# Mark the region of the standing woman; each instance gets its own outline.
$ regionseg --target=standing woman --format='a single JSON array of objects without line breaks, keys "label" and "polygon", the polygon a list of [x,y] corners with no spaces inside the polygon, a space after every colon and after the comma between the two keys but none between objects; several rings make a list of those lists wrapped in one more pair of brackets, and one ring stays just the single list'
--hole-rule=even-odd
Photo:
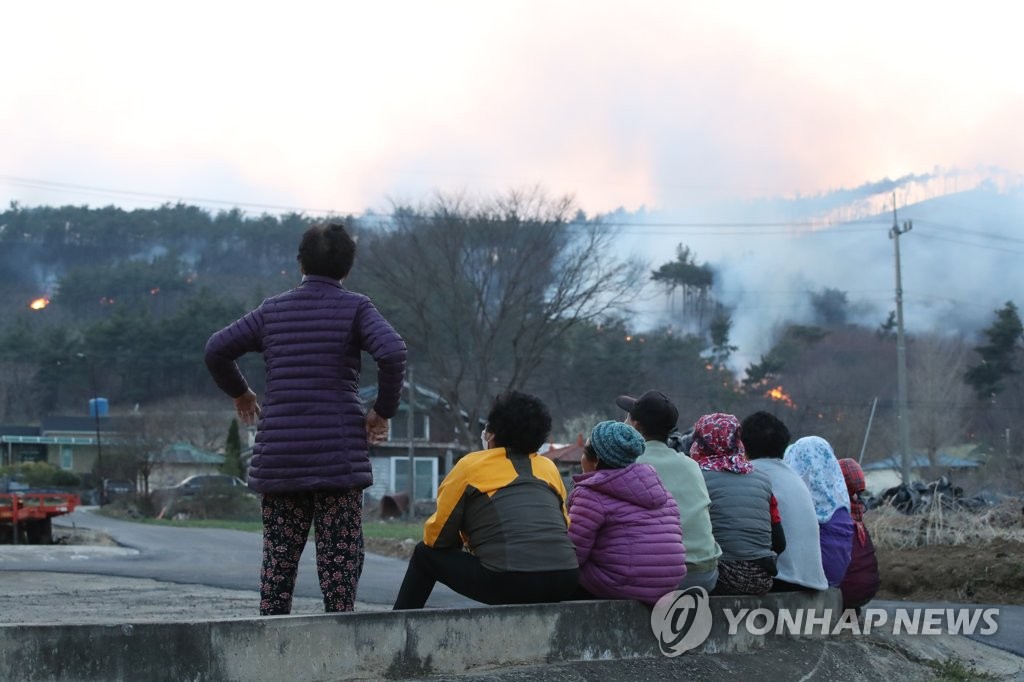
[{"label": "standing woman", "polygon": [[819,527],[820,544],[823,568],[829,587],[838,587],[842,582],[850,562],[854,531],[854,526],[850,511],[850,498],[842,471],[831,446],[825,439],[817,436],[808,436],[798,440],[787,448],[783,461],[800,475],[811,494]]},{"label": "standing woman", "polygon": [[[373,483],[367,446],[386,439],[389,418],[397,412],[406,364],[406,344],[366,296],[345,290],[341,282],[350,272],[356,251],[355,242],[340,223],[313,226],[303,234],[297,255],[303,276],[300,286],[264,301],[260,306],[212,336],[206,345],[206,364],[217,385],[233,399],[240,419],[249,425],[259,420],[248,480],[249,487],[262,495],[263,539],[260,615],[290,614],[298,565],[311,525],[315,531],[317,568],[326,612],[352,611],[364,556],[362,528],[362,490]],[[262,353],[266,367],[266,391],[262,410],[235,361],[248,352]],[[362,351],[371,354],[378,367],[378,394],[374,407],[365,415],[358,393]]]}]

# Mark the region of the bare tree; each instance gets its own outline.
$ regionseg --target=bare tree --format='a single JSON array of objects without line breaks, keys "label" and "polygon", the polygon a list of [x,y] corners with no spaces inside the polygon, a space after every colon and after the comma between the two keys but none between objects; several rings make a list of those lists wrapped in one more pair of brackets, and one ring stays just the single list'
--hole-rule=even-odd
[{"label": "bare tree", "polygon": [[585,412],[566,419],[562,422],[560,428],[555,431],[559,439],[568,443],[575,443],[578,439],[582,437],[584,441],[588,439],[591,429],[605,418],[595,412]]},{"label": "bare tree", "polygon": [[967,350],[962,341],[932,336],[915,338],[911,355],[912,363],[909,368],[909,386],[911,399],[909,408],[914,440],[926,450],[931,467],[938,467],[937,456],[939,448],[957,443],[963,437],[966,424],[965,409],[970,400],[970,388],[963,381]]},{"label": "bare tree", "polygon": [[150,492],[150,479],[155,469],[160,465],[163,452],[173,444],[183,442],[208,451],[217,451],[224,446],[224,434],[233,416],[233,411],[225,409],[224,400],[199,401],[182,398],[174,398],[132,413],[123,418],[119,446],[123,458],[130,462],[135,476],[141,483],[141,490],[145,495]]},{"label": "bare tree", "polygon": [[509,193],[478,204],[463,197],[440,196],[425,209],[395,208],[390,228],[380,235],[365,234],[368,244],[360,271],[381,297],[394,302],[396,310],[389,313],[410,346],[410,360],[423,380],[430,381],[449,403],[467,413],[467,421],[456,420],[460,438],[469,447],[479,437],[477,423],[496,393],[524,386],[560,337],[579,322],[602,318],[633,299],[641,281],[642,265],[618,258],[613,235],[597,221],[571,220],[576,211],[568,197],[552,200],[539,191]]}]

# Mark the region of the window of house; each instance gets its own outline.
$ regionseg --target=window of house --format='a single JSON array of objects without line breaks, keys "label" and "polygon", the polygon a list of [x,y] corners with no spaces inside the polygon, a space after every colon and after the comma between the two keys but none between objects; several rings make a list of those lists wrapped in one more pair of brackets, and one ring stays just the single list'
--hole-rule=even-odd
[{"label": "window of house", "polygon": [[[389,440],[408,440],[408,411],[400,409],[396,416],[389,421]],[[430,429],[429,416],[423,412],[414,412],[414,440],[429,440],[430,434]]]},{"label": "window of house", "polygon": [[19,460],[21,463],[38,462],[44,462],[47,460],[45,452],[38,450],[22,450],[19,455]]},{"label": "window of house", "polygon": [[63,470],[73,470],[73,451],[70,445],[62,445],[60,452],[60,465]]},{"label": "window of house", "polygon": [[[417,500],[435,500],[438,486],[438,460],[434,457],[415,457],[415,496]],[[409,464],[408,457],[391,457],[390,486],[392,492],[404,492],[408,490],[408,478]]]}]

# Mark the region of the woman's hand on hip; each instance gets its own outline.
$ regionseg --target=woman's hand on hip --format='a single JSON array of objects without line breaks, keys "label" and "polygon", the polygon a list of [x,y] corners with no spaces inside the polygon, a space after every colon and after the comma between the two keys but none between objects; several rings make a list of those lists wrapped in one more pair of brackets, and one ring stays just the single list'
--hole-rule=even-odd
[{"label": "woman's hand on hip", "polygon": [[382,442],[387,439],[388,431],[388,420],[380,416],[375,410],[371,409],[366,418],[367,441],[371,446]]},{"label": "woman's hand on hip", "polygon": [[260,415],[260,406],[257,400],[256,394],[249,388],[243,395],[234,399],[235,408],[238,416],[241,421],[246,424],[253,424]]}]

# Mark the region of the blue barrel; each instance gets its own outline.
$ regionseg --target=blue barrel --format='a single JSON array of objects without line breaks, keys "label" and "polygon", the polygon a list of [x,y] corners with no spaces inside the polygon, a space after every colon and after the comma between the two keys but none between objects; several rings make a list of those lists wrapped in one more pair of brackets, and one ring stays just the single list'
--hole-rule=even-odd
[{"label": "blue barrel", "polygon": [[102,397],[98,397],[89,400],[89,416],[94,418],[98,416],[101,417],[106,417],[109,413],[109,404],[107,399]]}]

